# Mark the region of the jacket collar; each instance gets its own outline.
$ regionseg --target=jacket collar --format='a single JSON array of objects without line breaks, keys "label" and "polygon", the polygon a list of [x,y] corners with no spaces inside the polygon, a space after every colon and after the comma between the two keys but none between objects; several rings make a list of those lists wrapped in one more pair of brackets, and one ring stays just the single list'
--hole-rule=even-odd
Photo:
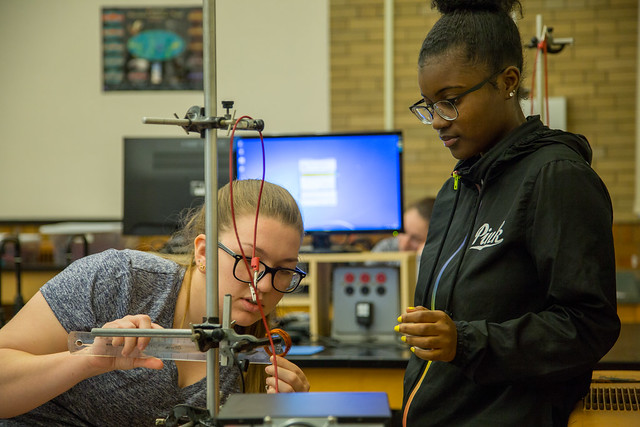
[{"label": "jacket collar", "polygon": [[516,159],[534,152],[544,145],[562,143],[572,148],[590,164],[591,158],[591,150],[588,143],[584,137],[557,130],[551,130],[541,122],[540,116],[529,116],[524,123],[515,129],[484,154],[460,161],[454,169],[464,182],[481,185],[501,170],[503,165]]}]

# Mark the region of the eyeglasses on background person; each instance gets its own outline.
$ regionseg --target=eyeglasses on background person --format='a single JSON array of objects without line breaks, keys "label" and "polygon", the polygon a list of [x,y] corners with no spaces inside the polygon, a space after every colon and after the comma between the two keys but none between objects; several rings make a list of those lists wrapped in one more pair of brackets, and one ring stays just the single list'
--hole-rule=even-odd
[{"label": "eyeglasses on background person", "polygon": [[[447,121],[452,121],[458,118],[459,113],[456,106],[457,101],[461,99],[464,96],[480,89],[489,81],[506,70],[506,68],[494,73],[478,84],[458,95],[452,98],[439,101],[431,104],[427,104],[424,98],[409,107],[410,110],[423,124],[428,125],[432,124],[434,116],[434,112]],[[424,103],[426,105],[419,105]]]},{"label": "eyeglasses on background person", "polygon": [[[273,268],[268,266],[260,260],[257,281],[258,281],[267,274],[271,272],[271,283],[273,288],[277,291],[283,293],[289,293],[294,292],[307,273],[297,267],[294,269],[279,267]],[[244,262],[240,263],[243,259],[242,255],[237,254],[220,242],[219,241],[217,246],[235,259],[233,270],[233,274],[236,279],[244,283],[252,283],[252,278],[246,268]],[[251,264],[251,260],[248,256],[244,258]]]}]

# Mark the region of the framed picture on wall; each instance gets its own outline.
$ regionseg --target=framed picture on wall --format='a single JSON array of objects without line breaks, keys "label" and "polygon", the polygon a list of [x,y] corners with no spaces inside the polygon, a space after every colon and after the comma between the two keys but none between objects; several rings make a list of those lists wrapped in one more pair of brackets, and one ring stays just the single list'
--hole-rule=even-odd
[{"label": "framed picture on wall", "polygon": [[203,44],[202,7],[161,7],[129,8],[103,7],[101,13],[102,25],[103,91],[170,90],[203,90]]}]

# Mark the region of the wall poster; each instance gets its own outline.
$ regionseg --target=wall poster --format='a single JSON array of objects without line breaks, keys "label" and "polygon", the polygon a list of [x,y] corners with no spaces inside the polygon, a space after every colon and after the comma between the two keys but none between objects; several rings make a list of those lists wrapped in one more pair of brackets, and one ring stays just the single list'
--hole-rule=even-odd
[{"label": "wall poster", "polygon": [[203,44],[202,7],[161,7],[127,8],[103,7],[102,11],[103,53],[103,91],[158,90],[203,90]]}]

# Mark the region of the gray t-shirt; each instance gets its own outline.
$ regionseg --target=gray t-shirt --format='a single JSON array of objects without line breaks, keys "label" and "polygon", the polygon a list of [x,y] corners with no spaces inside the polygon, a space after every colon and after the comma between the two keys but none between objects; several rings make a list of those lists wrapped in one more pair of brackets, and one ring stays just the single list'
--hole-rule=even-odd
[{"label": "gray t-shirt", "polygon": [[[173,262],[148,253],[130,250],[108,250],[99,254],[89,256],[76,261],[42,287],[41,291],[59,321],[67,331],[87,331],[129,314],[148,314],[153,322],[172,329],[175,305],[185,270]],[[84,380],[64,393],[28,413],[9,420],[0,420],[0,425],[57,426],[153,426],[157,418],[166,418],[178,404],[206,408],[206,378],[182,389],[178,385],[178,372],[174,361],[166,360],[163,370],[138,369],[110,372]],[[220,389],[224,400],[231,393],[239,391],[239,371],[233,367],[220,367]]]}]

